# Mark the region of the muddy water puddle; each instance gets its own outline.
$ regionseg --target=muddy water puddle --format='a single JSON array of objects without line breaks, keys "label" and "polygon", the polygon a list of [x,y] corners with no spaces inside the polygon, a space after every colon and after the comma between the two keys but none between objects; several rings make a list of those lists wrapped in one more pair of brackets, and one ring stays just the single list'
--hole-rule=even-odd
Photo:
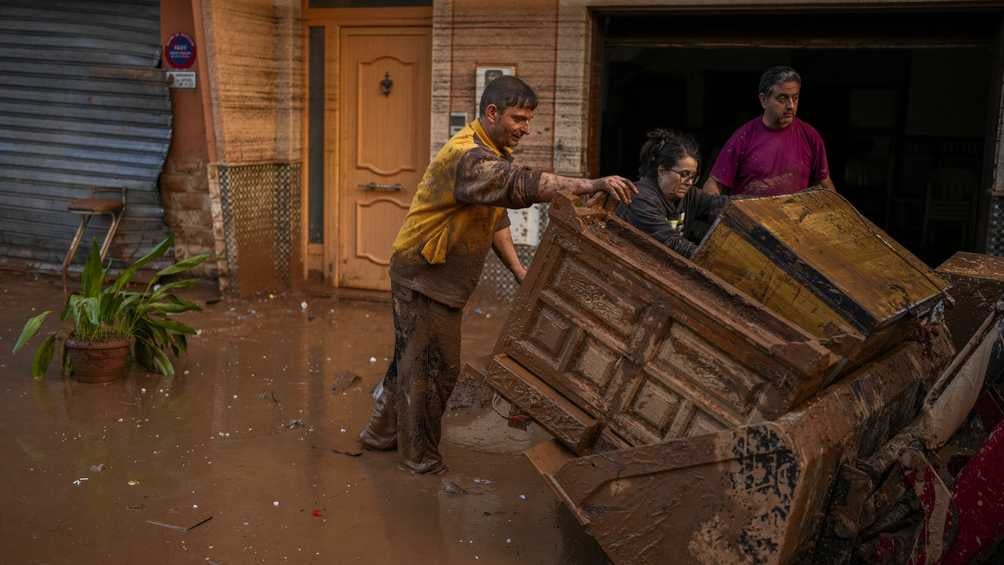
[{"label": "muddy water puddle", "polygon": [[[177,375],[170,379],[133,369],[124,381],[92,386],[61,378],[54,364],[43,383],[30,379],[30,353],[9,354],[24,321],[36,310],[59,307],[62,293],[57,280],[0,271],[0,393],[3,397],[0,480],[0,534],[8,563],[603,563],[602,553],[558,503],[521,452],[543,435],[511,429],[487,405],[461,403],[446,419],[444,451],[451,472],[442,476],[414,476],[399,470],[395,453],[359,453],[355,438],[370,413],[370,393],[387,366],[393,338],[389,304],[340,299],[335,294],[284,295],[248,301],[224,299],[185,319],[202,332],[191,340],[189,355],[176,363]],[[504,307],[473,303],[464,317],[464,358],[489,353],[505,315]]]}]

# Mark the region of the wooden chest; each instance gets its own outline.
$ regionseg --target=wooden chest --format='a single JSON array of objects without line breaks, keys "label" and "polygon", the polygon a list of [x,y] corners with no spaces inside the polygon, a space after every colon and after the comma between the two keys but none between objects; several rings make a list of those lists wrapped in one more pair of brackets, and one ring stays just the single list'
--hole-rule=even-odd
[{"label": "wooden chest", "polygon": [[825,189],[784,196],[735,199],[727,206],[694,255],[692,260],[816,337],[837,354],[846,357],[853,366],[902,339],[906,324],[928,312],[941,298],[950,284],[863,216],[840,195]]}]

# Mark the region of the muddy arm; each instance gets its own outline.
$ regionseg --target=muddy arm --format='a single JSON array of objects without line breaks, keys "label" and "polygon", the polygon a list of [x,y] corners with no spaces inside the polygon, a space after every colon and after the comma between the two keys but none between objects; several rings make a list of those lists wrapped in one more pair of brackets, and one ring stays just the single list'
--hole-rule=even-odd
[{"label": "muddy arm", "polygon": [[517,281],[522,282],[527,272],[516,252],[512,238],[510,228],[507,226],[496,231],[493,238],[493,249],[498,258],[512,273],[516,277]]},{"label": "muddy arm", "polygon": [[456,183],[454,193],[455,198],[459,203],[489,205],[510,208],[525,208],[541,200],[538,194],[538,189],[541,182],[541,172],[515,165],[482,149],[473,149],[462,157],[458,164]]}]

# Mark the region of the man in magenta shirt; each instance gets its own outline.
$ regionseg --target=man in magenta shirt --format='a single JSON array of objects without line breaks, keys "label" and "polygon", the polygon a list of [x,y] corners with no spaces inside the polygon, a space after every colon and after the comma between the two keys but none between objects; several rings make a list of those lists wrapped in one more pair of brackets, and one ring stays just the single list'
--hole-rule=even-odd
[{"label": "man in magenta shirt", "polygon": [[761,77],[759,85],[759,100],[764,111],[762,115],[746,123],[734,132],[721,151],[704,186],[706,192],[717,194],[769,196],[797,193],[815,185],[836,190],[829,175],[828,164],[823,140],[814,128],[796,117],[801,83],[800,75],[790,67],[779,66],[768,69]]}]

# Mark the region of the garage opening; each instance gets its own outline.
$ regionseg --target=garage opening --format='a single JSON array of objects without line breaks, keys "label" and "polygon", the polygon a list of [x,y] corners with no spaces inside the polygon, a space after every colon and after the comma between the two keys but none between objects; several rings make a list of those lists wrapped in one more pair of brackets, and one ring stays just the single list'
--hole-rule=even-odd
[{"label": "garage opening", "polygon": [[837,187],[860,211],[927,262],[935,266],[957,250],[976,250],[980,245],[980,221],[988,215],[982,195],[991,182],[987,141],[994,131],[1001,86],[994,73],[1000,12],[952,14],[748,14],[723,16],[664,14],[598,16],[602,37],[599,150],[599,173],[637,176],[638,152],[648,129],[663,127],[691,132],[702,146],[702,183],[724,143],[735,129],[762,112],[756,94],[759,75],[772,65],[792,65],[803,77],[799,116],[819,130],[826,144],[832,178]]}]

